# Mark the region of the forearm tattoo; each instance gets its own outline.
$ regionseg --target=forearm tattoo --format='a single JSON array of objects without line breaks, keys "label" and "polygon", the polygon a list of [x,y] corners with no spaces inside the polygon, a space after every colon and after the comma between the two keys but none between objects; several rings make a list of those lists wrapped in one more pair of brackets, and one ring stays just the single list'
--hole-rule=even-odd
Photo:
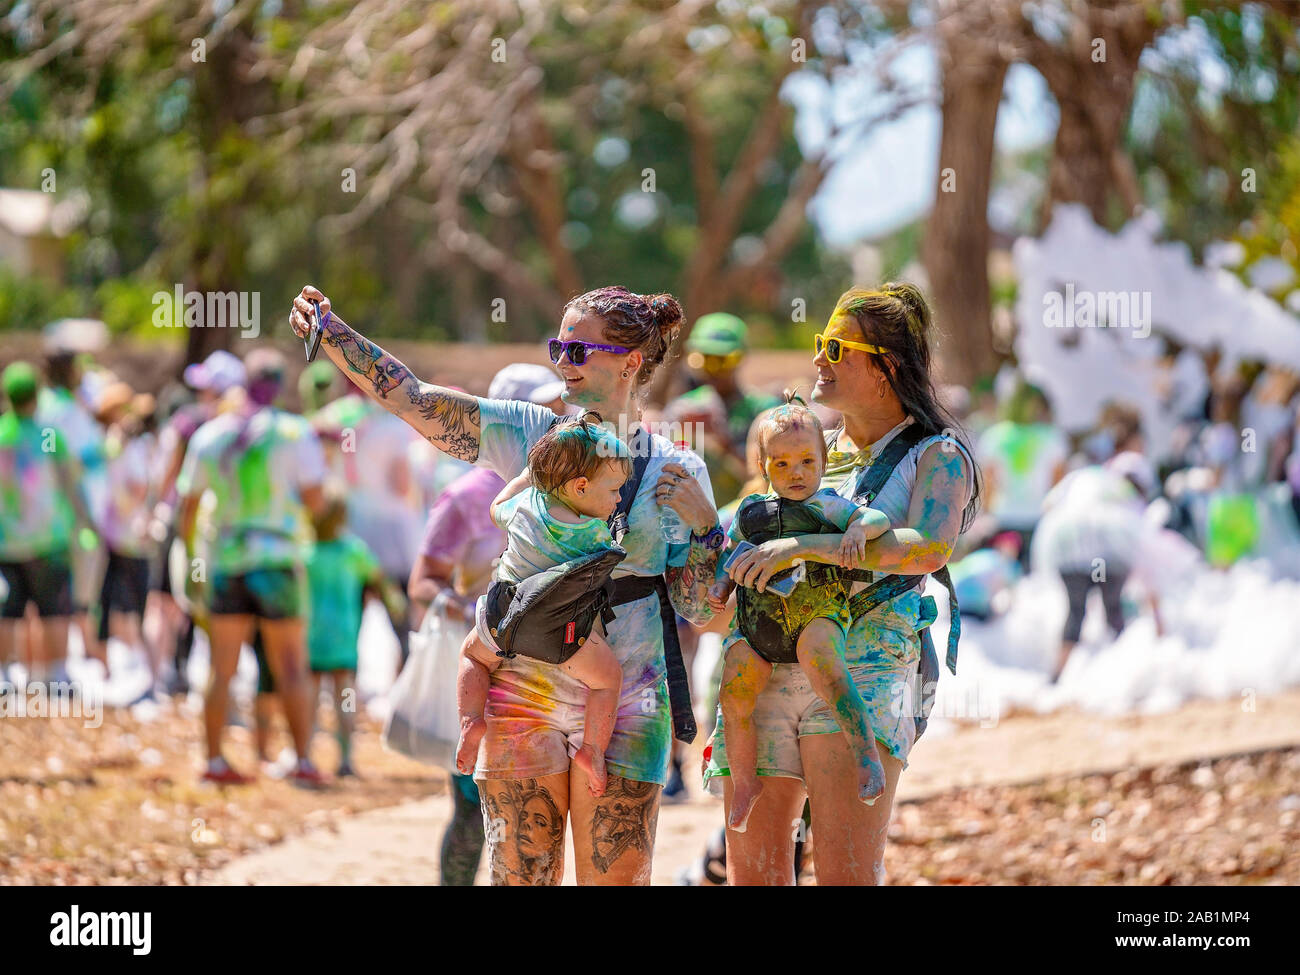
[{"label": "forearm tattoo", "polygon": [[563,875],[564,817],[549,790],[539,785],[536,778],[485,783],[480,790],[485,833],[489,849],[491,883],[495,886],[528,885],[538,886],[559,885]]},{"label": "forearm tattoo", "polygon": [[643,855],[648,862],[652,852],[657,821],[658,806],[657,797],[659,786],[653,783],[630,780],[611,773],[605,794],[594,805],[592,820],[592,862],[598,872],[606,874],[626,851],[633,850]]},{"label": "forearm tattoo", "polygon": [[[472,396],[421,382],[403,363],[335,317],[331,317],[326,324],[322,342],[338,351],[337,361],[358,378],[357,384],[368,391],[388,409],[406,421],[436,446],[456,458],[472,462],[478,458],[480,422],[477,400]],[[405,388],[407,404],[395,397],[390,400],[390,393]]]},{"label": "forearm tattoo", "polygon": [[710,549],[699,541],[691,540],[686,563],[680,567],[669,567],[665,572],[671,602],[680,615],[696,625],[702,625],[710,620],[714,614],[708,602],[709,589],[715,580],[715,575],[721,551]]}]

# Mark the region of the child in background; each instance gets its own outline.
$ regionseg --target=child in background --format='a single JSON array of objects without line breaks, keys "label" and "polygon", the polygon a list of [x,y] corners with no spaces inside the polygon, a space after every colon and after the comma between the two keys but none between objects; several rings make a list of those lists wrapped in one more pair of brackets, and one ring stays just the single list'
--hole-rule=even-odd
[{"label": "child in background", "polygon": [[[387,580],[371,550],[358,538],[343,530],[347,512],[342,496],[329,491],[325,509],[313,521],[317,539],[305,566],[312,600],[308,629],[309,664],[313,677],[312,715],[314,720],[319,700],[322,675],[330,675],[336,720],[336,734],[340,750],[339,778],[356,774],[351,757],[351,739],[355,722],[355,676],[358,659],[357,648],[365,596],[376,596],[383,601],[390,616],[396,617],[405,612],[405,600],[399,589]],[[349,693],[353,700],[344,700]]]},{"label": "child in background", "polygon": [[949,566],[963,620],[967,618],[987,623],[1006,603],[1003,594],[1009,591],[1022,575],[1020,560],[1021,536],[1009,531],[996,534],[987,547],[974,550]]},{"label": "child in background", "polygon": [[[497,569],[497,579],[517,583],[548,568],[616,546],[607,522],[618,507],[621,487],[631,473],[630,450],[616,437],[596,424],[598,415],[585,412],[581,417],[556,423],[528,452],[528,468],[504,487],[491,506],[492,519],[507,532],[507,548]],[[588,774],[592,796],[603,795],[607,781],[604,754],[611,738],[622,678],[621,665],[605,637],[599,617],[584,642],[559,668],[588,688],[582,745],[572,760]],[[487,596],[477,603],[477,626],[464,641],[458,684],[458,706],[462,728],[456,759],[461,774],[471,774],[486,725],[484,714],[492,674],[504,661],[487,623]]]},{"label": "child in background", "polygon": [[[733,792],[728,828],[742,833],[763,787],[757,773],[757,732],[752,718],[758,696],[770,679],[774,665],[792,663],[780,649],[752,638],[759,614],[780,621],[777,625],[794,642],[798,662],[814,690],[830,708],[857,758],[860,800],[871,805],[884,789],[885,777],[864,703],[848,671],[844,650],[850,619],[847,608],[851,582],[823,573],[822,579],[801,581],[784,600],[774,592],[738,592],[738,608],[732,632],[723,643],[724,667],[720,697]],[[864,555],[866,542],[890,529],[888,518],[877,510],[858,506],[828,489],[819,489],[827,461],[825,439],[817,414],[788,392],[787,402],[756,420],[761,465],[771,489],[770,494],[751,494],[742,501],[728,532],[729,543],[709,598],[715,612],[722,613],[735,582],[724,565],[735,548],[760,519],[776,525],[775,537],[808,533],[809,528],[796,526],[798,517],[817,525],[810,530],[844,533],[839,553],[840,566],[854,568]]]}]

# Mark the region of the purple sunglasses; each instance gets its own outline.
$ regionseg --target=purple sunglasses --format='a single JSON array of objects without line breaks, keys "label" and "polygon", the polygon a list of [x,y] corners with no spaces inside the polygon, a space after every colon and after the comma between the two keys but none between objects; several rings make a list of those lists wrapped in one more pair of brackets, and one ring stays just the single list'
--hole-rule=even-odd
[{"label": "purple sunglasses", "polygon": [[605,351],[610,353],[623,354],[632,351],[630,348],[619,346],[587,342],[579,340],[564,341],[557,339],[549,339],[548,344],[548,350],[551,361],[558,364],[561,358],[567,354],[570,363],[574,365],[581,365],[585,363],[591,350]]}]

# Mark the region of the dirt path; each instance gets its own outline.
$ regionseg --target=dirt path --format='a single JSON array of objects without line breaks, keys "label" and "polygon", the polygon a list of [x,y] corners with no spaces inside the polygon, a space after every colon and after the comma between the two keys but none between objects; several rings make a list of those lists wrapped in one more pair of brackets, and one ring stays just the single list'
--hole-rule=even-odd
[{"label": "dirt path", "polygon": [[[901,802],[921,800],[956,787],[1028,783],[1048,778],[1194,761],[1300,744],[1300,694],[1299,690],[1257,700],[1253,711],[1241,700],[1193,702],[1169,714],[1109,718],[1075,712],[1006,718],[992,728],[970,726],[926,736],[914,752],[898,793]],[[438,876],[438,847],[449,812],[449,799],[438,797],[356,815],[334,829],[312,832],[235,861],[205,879],[212,884],[435,884]],[[679,871],[696,860],[709,833],[721,824],[721,804],[695,789],[691,801],[662,808],[652,877],[656,884],[672,884]],[[572,883],[572,852],[570,848],[565,883]]]}]

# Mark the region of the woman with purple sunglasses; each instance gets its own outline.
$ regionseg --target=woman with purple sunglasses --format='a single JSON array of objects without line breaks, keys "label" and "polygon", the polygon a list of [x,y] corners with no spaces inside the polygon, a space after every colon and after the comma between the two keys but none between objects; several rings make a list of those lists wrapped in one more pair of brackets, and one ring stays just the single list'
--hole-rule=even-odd
[{"label": "woman with purple sunglasses", "polygon": [[[622,546],[628,554],[615,573],[615,582],[646,593],[619,605],[606,636],[622,664],[623,683],[613,736],[606,754],[608,785],[603,796],[591,797],[583,771],[570,763],[580,741],[586,688],[545,665],[521,656],[505,661],[493,674],[475,777],[479,783],[494,884],[558,884],[562,878],[566,818],[573,824],[577,883],[597,885],[648,884],[661,789],[666,779],[672,733],[665,656],[663,606],[649,582],[663,575],[672,610],[697,624],[712,617],[706,596],[723,540],[706,472],[697,479],[672,459],[672,444],[651,434],[649,461],[630,509]],[[289,320],[296,334],[306,339],[317,322],[312,303],[319,303],[322,344],[330,358],[369,394],[438,447],[459,458],[490,467],[509,482],[525,467],[528,450],[548,430],[555,415],[548,409],[521,402],[485,399],[419,381],[404,365],[334,316],[325,295],[308,285],[295,300]],[[642,395],[682,323],[682,308],[670,294],[643,296],[616,286],[593,290],[568,302],[557,335],[547,346],[564,382],[563,401],[596,412],[623,432],[638,430]],[[671,506],[694,533],[689,544],[668,544],[659,527],[659,505]]]}]

